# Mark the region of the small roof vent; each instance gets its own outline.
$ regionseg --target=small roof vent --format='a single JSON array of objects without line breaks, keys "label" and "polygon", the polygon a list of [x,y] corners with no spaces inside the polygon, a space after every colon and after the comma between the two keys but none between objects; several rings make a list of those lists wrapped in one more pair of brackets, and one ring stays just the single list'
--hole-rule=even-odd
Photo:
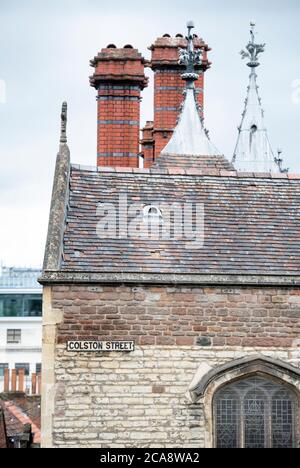
[{"label": "small roof vent", "polygon": [[151,224],[163,223],[163,217],[160,208],[154,205],[148,205],[143,208],[143,217],[144,223],[153,223]]}]

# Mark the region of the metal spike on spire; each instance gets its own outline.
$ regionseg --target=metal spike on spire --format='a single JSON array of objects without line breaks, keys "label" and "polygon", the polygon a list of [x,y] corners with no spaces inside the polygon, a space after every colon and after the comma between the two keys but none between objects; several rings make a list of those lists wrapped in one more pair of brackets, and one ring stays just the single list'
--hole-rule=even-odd
[{"label": "metal spike on spire", "polygon": [[60,144],[66,144],[67,142],[67,102],[63,102],[62,106],[61,117],[61,127],[60,140]]},{"label": "metal spike on spire", "polygon": [[241,51],[242,59],[247,58],[251,60],[246,65],[251,68],[250,81],[247,91],[247,96],[243,113],[237,142],[233,158],[233,162],[237,170],[248,172],[283,172],[282,165],[282,161],[275,157],[269,141],[267,132],[264,121],[264,112],[262,108],[262,102],[258,92],[256,68],[260,65],[258,60],[258,56],[265,51],[266,44],[256,44],[255,22],[251,22],[250,34],[251,38],[245,49]]}]

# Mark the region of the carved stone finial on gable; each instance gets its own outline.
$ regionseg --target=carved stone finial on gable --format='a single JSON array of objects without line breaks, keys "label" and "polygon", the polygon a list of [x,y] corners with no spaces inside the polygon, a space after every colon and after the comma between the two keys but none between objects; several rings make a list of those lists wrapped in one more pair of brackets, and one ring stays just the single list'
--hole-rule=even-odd
[{"label": "carved stone finial on gable", "polygon": [[67,142],[67,102],[63,102],[62,106],[61,117],[61,126],[60,143],[62,144],[66,144]]}]

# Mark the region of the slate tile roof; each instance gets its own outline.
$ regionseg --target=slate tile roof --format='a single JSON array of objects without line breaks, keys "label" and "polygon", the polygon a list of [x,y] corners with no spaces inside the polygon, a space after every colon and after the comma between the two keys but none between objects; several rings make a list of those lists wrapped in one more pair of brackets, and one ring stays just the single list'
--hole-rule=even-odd
[{"label": "slate tile roof", "polygon": [[[69,199],[63,245],[62,271],[81,272],[114,272],[226,274],[265,274],[291,275],[300,272],[300,177],[287,175],[273,177],[269,174],[241,174],[213,169],[209,175],[201,175],[201,171],[194,169],[145,170],[101,168],[93,170],[71,166]],[[128,203],[141,203],[145,205],[156,205],[162,203],[184,202],[204,204],[205,216],[205,238],[203,248],[196,250],[190,248],[185,239],[179,240],[119,239],[118,238],[98,239],[95,226],[100,219],[96,212],[98,203],[111,203],[117,207],[120,193],[127,193]]]},{"label": "slate tile roof", "polygon": [[2,408],[4,413],[6,425],[7,432],[7,436],[11,438],[20,436],[23,432],[24,424],[30,424],[34,435],[34,443],[40,443],[41,439],[40,407],[37,405],[41,403],[37,398],[32,402],[26,402],[26,398],[20,398],[11,396],[11,399],[6,399],[2,404]]}]

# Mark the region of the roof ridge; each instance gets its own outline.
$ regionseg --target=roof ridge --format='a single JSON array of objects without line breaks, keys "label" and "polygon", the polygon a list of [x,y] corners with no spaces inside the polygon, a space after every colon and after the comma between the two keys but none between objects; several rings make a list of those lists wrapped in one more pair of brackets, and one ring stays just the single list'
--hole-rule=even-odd
[{"label": "roof ridge", "polygon": [[217,169],[207,169],[203,170],[196,168],[188,168],[176,167],[176,166],[164,168],[158,167],[153,167],[148,169],[144,168],[138,168],[120,167],[116,166],[112,167],[107,166],[103,167],[90,166],[75,164],[71,164],[71,170],[77,170],[83,172],[92,172],[102,174],[125,174],[144,175],[187,176],[221,177],[256,179],[269,179],[300,180],[300,174],[287,173],[268,173],[246,172],[240,172],[235,170]]}]

